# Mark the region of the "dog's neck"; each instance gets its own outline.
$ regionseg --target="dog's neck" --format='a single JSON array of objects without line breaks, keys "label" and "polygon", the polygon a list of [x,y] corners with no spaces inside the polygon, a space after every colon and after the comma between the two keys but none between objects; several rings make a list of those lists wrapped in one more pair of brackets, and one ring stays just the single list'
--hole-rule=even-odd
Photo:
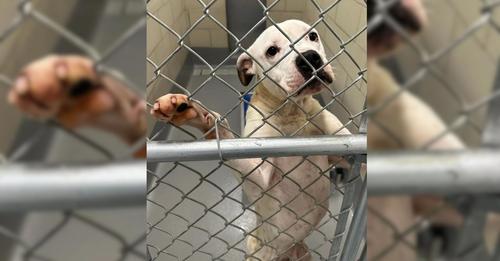
[{"label": "dog's neck", "polygon": [[[293,102],[289,101],[287,102],[287,97],[284,95],[280,96],[271,92],[267,87],[261,83],[257,86],[256,86],[254,94],[250,103],[263,112],[270,113],[274,113],[283,115],[304,114],[300,107],[303,107],[303,104],[313,97],[309,96],[306,96]],[[284,106],[283,103],[286,103]]]},{"label": "dog's neck", "polygon": [[286,100],[286,96],[280,96],[269,91],[263,84],[264,83],[260,83],[260,84],[256,86],[252,100],[252,102],[255,102],[259,104],[264,109],[268,110],[273,111],[283,104]]}]

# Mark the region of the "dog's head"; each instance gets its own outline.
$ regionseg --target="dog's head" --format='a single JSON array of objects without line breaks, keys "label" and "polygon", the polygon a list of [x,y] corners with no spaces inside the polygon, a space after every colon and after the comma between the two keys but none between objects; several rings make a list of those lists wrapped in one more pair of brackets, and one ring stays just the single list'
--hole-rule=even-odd
[{"label": "dog's head", "polygon": [[244,53],[240,55],[237,61],[237,67],[240,80],[243,85],[247,86],[255,75],[263,80],[263,85],[274,94],[280,97],[292,94],[296,97],[314,94],[320,92],[325,85],[332,83],[334,76],[331,65],[327,63],[324,48],[322,44],[321,39],[317,31],[307,24],[298,20],[288,20],[278,24],[279,29],[275,26],[267,28],[255,41],[247,50],[248,53]]},{"label": "dog's head", "polygon": [[[411,35],[418,33],[423,28],[427,21],[426,13],[421,0],[397,0],[393,1],[387,0],[367,0],[368,12],[368,23],[375,22],[375,26],[368,32],[368,57],[377,57],[385,55],[395,49],[402,42],[402,37],[396,28],[398,27]],[[398,25],[396,27],[394,23]]]}]

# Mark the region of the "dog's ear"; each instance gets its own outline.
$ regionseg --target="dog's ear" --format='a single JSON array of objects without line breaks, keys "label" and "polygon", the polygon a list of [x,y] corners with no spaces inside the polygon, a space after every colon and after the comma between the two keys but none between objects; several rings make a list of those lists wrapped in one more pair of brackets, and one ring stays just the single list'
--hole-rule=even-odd
[{"label": "dog's ear", "polygon": [[252,79],[255,74],[254,64],[253,61],[250,56],[246,53],[242,53],[238,58],[237,63],[237,68],[238,74],[240,81],[244,86],[248,86]]}]

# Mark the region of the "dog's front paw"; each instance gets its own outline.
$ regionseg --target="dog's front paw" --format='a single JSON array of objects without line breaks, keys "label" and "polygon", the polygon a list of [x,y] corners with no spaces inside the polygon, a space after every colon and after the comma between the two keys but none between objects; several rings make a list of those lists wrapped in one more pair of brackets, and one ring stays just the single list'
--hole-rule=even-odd
[{"label": "dog's front paw", "polygon": [[32,62],[23,69],[16,80],[8,95],[8,99],[10,103],[29,116],[36,118],[43,119],[54,118],[63,125],[69,128],[74,128],[79,126],[88,124],[96,116],[109,111],[114,107],[114,102],[108,93],[97,87],[100,85],[98,77],[94,70],[92,61],[84,57],[72,55],[64,56],[51,55]]},{"label": "dog's front paw", "polygon": [[177,126],[188,125],[196,127],[203,130],[210,126],[211,122],[210,120],[211,116],[207,111],[201,108],[196,104],[189,100],[188,96],[181,94],[167,94],[157,99],[153,107],[149,113],[158,119],[166,121]]}]

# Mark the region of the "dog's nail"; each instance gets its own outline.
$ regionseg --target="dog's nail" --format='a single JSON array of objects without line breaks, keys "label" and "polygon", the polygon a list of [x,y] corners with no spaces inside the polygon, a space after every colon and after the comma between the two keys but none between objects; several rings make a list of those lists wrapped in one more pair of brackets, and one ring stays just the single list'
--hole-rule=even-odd
[{"label": "dog's nail", "polygon": [[174,106],[177,102],[177,99],[174,95],[171,99],[171,102]]},{"label": "dog's nail", "polygon": [[188,108],[188,104],[186,103],[182,103],[177,107],[176,111],[178,112],[182,112],[184,111]]},{"label": "dog's nail", "polygon": [[61,62],[57,64],[55,68],[55,73],[58,79],[62,80],[66,79],[66,78],[68,74],[68,69],[67,65]]},{"label": "dog's nail", "polygon": [[78,81],[71,87],[69,94],[72,97],[76,97],[84,94],[88,92],[95,86],[93,82],[91,80],[87,79],[82,79]]},{"label": "dog's nail", "polygon": [[14,87],[16,91],[19,95],[26,95],[29,90],[29,86],[27,78],[25,76],[21,76],[15,81],[14,86]]}]

